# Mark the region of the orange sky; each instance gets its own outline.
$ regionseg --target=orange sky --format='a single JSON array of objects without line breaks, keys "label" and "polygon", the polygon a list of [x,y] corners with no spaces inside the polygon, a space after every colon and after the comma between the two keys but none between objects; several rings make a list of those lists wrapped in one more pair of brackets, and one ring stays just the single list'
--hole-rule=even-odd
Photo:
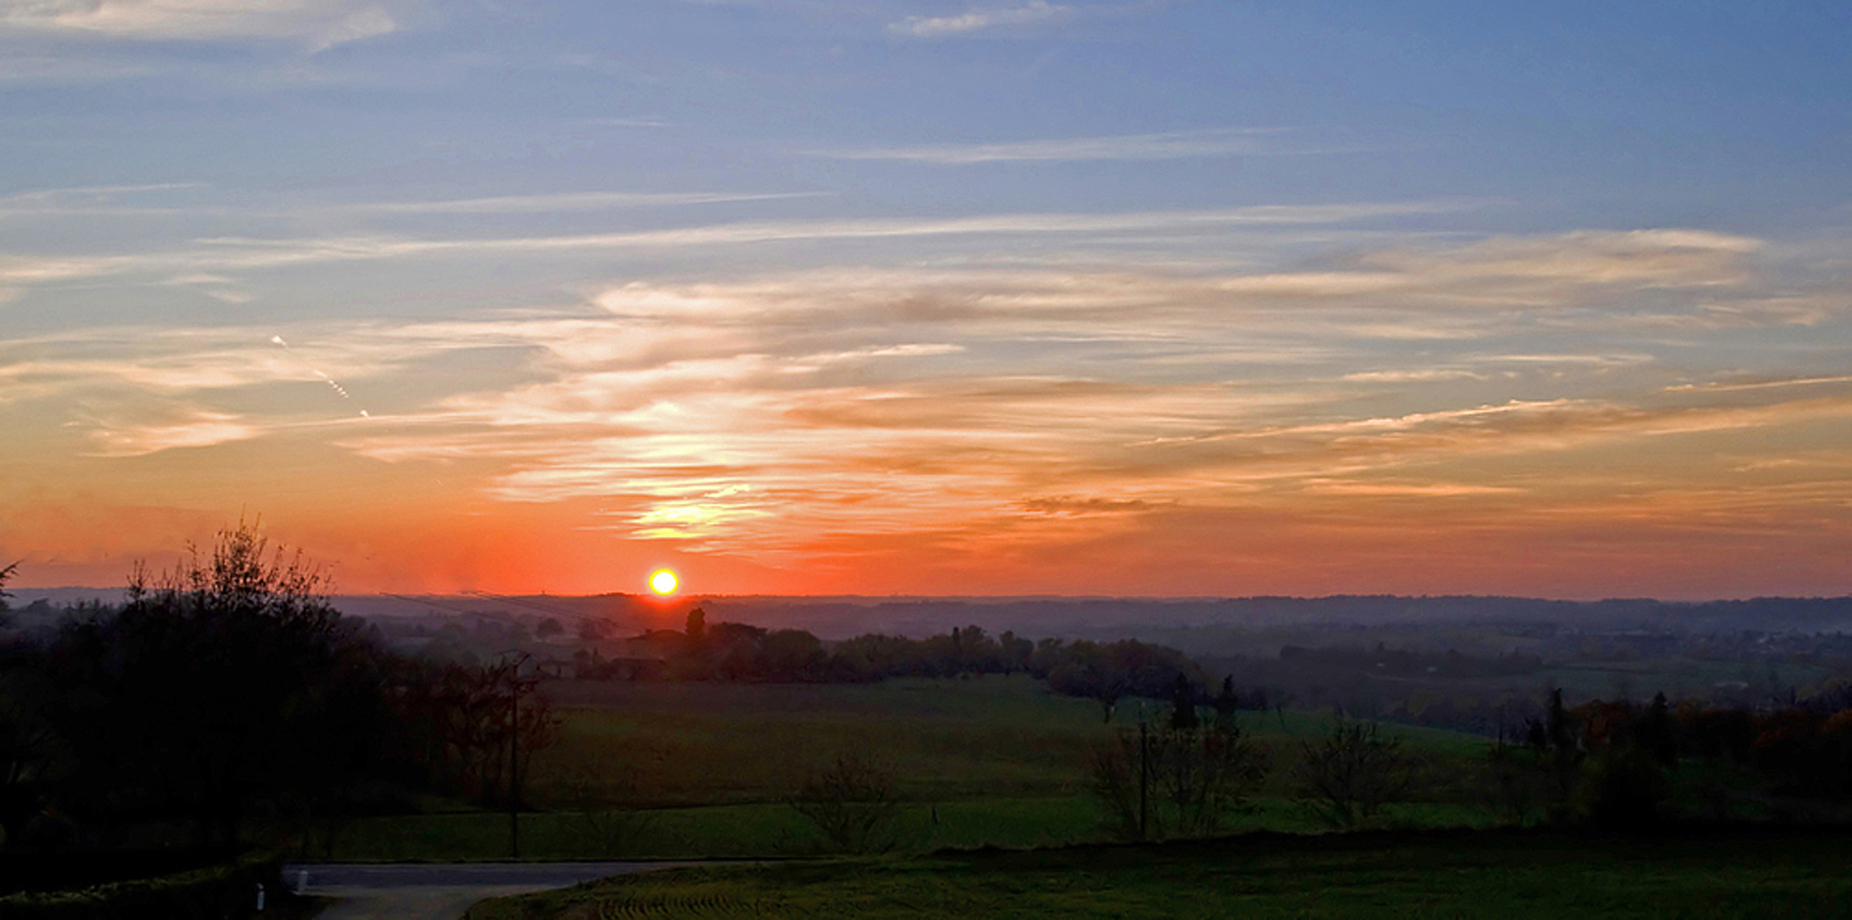
[{"label": "orange sky", "polygon": [[[287,349],[244,327],[104,341],[87,332],[15,345],[7,443],[3,551],[22,562],[19,585],[120,584],[134,558],[162,559],[241,516],[260,516],[271,536],[332,564],[341,591],[641,592],[648,572],[667,565],[700,593],[1247,595],[1396,592],[1691,597],[1846,593],[1852,536],[1852,381],[1813,356],[1786,368],[1695,367],[1690,348],[1808,356],[1801,344],[1838,320],[1787,318],[1797,297],[1765,295],[1767,246],[1749,239],[1690,233],[1512,239],[1363,258],[1366,269],[1204,275],[965,272],[611,288],[558,315],[477,318],[406,326],[336,322],[289,328]],[[509,349],[507,380],[442,368],[452,353]],[[354,397],[374,400],[367,417],[329,411]],[[1537,343],[1576,327],[1576,347]],[[342,381],[344,399],[303,367]]]}]

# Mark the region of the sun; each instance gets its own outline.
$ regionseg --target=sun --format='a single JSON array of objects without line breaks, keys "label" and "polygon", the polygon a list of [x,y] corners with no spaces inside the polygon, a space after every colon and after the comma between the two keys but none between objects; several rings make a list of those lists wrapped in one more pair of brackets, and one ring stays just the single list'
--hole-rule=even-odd
[{"label": "sun", "polygon": [[651,589],[659,595],[668,595],[674,593],[678,585],[678,580],[675,574],[671,571],[665,569],[654,572],[651,576],[649,581]]}]

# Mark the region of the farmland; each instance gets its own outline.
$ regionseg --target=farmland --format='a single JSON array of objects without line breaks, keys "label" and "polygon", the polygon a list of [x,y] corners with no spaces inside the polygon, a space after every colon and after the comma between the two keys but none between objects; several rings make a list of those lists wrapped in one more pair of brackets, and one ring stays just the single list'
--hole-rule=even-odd
[{"label": "farmland", "polygon": [[1841,916],[1852,891],[1852,846],[1839,834],[1721,837],[1698,841],[1619,839],[1554,832],[1391,832],[1315,837],[1256,834],[1211,841],[1135,846],[1102,846],[1021,852],[942,853],[920,858],[690,869],[601,881],[573,889],[477,905],[470,920],[565,920],[588,917],[818,917],[919,918],[1052,916],[1314,918],[1501,917],[1513,920],[1575,916],[1611,918],[1680,917],[1733,918]]},{"label": "farmland", "polygon": [[[863,751],[893,774],[900,804],[895,833],[900,849],[917,852],[949,846],[1033,846],[1104,840],[1101,805],[1091,792],[1093,754],[1121,731],[1134,730],[1141,713],[1156,721],[1166,714],[1154,703],[1122,705],[1109,725],[1096,704],[1052,693],[1034,680],[1018,675],[960,679],[897,679],[874,684],[827,685],[559,682],[546,686],[564,715],[559,741],[535,755],[528,784],[535,812],[521,815],[522,856],[538,858],[784,856],[820,853],[826,841],[785,802],[805,779],[843,751]],[[361,818],[337,830],[329,856],[363,860],[496,858],[508,853],[508,816],[433,802],[425,814]],[[1484,825],[1493,820],[1472,789],[1460,785],[1483,756],[1484,738],[1427,729],[1397,727],[1393,732],[1421,754],[1429,780],[1387,816],[1394,822],[1424,826]],[[1272,752],[1274,763],[1236,827],[1313,831],[1322,825],[1292,802],[1292,773],[1300,742],[1326,733],[1330,715],[1288,711],[1243,714],[1243,729]]]}]

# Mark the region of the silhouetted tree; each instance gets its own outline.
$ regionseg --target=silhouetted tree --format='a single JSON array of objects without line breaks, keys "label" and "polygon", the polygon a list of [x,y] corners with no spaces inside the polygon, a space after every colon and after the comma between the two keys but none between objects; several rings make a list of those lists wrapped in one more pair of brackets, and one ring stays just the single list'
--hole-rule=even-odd
[{"label": "silhouetted tree", "polygon": [[[27,641],[0,643],[0,829],[9,843],[17,844],[25,836],[22,832],[40,808],[57,739],[45,714],[52,700],[43,678],[43,653]],[[17,573],[18,563],[0,568],[0,628],[7,626],[5,583]]]},{"label": "silhouetted tree", "polygon": [[74,788],[86,792],[93,808],[181,809],[193,817],[201,846],[235,847],[243,818],[253,801],[293,796],[314,798],[351,781],[369,767],[384,728],[385,713],[378,653],[326,602],[327,579],[320,569],[278,546],[273,552],[253,524],[222,529],[209,552],[193,548],[178,567],[155,578],[137,565],[121,612],[67,624],[53,651],[53,678],[60,690],[50,718],[77,761]]},{"label": "silhouetted tree", "polygon": [[1303,758],[1297,772],[1300,799],[1310,811],[1334,826],[1350,828],[1370,819],[1384,806],[1405,794],[1413,781],[1412,762],[1400,751],[1400,739],[1384,736],[1378,723],[1354,721],[1340,717],[1320,744],[1302,743]]},{"label": "silhouetted tree", "polygon": [[998,638],[1002,672],[1006,675],[1028,669],[1035,647],[1034,643],[1025,638],[1017,637],[1012,631],[1005,631]]},{"label": "silhouetted tree", "polygon": [[11,621],[8,600],[12,595],[4,589],[7,582],[16,575],[20,563],[16,562],[0,568],[0,629],[10,625]]},{"label": "silhouetted tree", "polygon": [[[535,752],[555,742],[561,722],[544,693],[534,692],[535,678],[520,673],[518,659],[504,658],[486,665],[470,666],[452,663],[433,667],[413,682],[405,704],[418,714],[419,724],[427,726],[434,749],[425,756],[435,774],[431,781],[448,791],[474,798],[487,806],[518,804],[520,774]],[[511,762],[511,743],[517,754]]]},{"label": "silhouetted tree", "polygon": [[1549,798],[1549,777],[1541,761],[1542,749],[1527,745],[1509,744],[1501,737],[1488,745],[1485,765],[1486,795],[1489,804],[1502,813],[1507,820],[1520,825],[1530,823]]},{"label": "silhouetted tree", "polygon": [[1237,715],[1240,708],[1240,699],[1235,689],[1232,675],[1226,675],[1222,683],[1220,689],[1212,704],[1216,715],[1217,725],[1232,724]]},{"label": "silhouetted tree", "polygon": [[1669,703],[1662,690],[1656,693],[1647,711],[1641,718],[1635,730],[1636,743],[1662,765],[1671,767],[1677,760],[1677,741],[1676,730],[1671,717]]},{"label": "silhouetted tree", "polygon": [[1176,675],[1171,697],[1170,729],[1177,731],[1189,731],[1197,728],[1198,720],[1196,709],[1196,696],[1194,688],[1182,673]]}]

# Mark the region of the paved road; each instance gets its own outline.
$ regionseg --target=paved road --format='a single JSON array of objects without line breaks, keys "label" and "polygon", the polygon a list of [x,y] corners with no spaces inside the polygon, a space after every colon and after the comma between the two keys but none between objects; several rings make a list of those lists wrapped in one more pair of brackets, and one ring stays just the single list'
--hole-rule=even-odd
[{"label": "paved road", "polygon": [[460,920],[471,905],[482,899],[568,887],[591,879],[696,864],[683,862],[572,862],[556,863],[448,864],[412,865],[288,864],[284,871],[284,883],[301,893],[338,899],[317,916],[320,920]]}]

